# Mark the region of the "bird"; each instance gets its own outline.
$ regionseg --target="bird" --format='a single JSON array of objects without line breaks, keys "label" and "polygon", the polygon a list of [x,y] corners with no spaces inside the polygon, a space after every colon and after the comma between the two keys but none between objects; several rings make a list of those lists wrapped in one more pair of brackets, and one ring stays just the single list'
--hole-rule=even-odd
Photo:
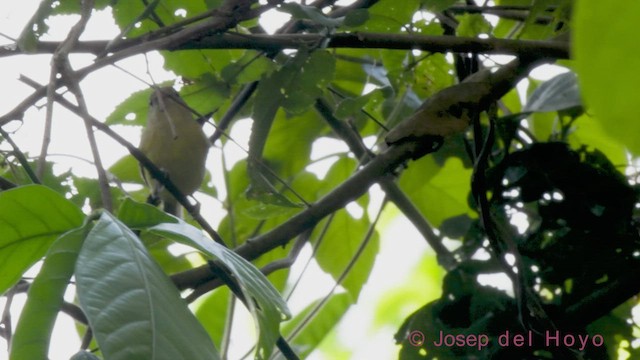
[{"label": "bird", "polygon": [[[209,141],[201,126],[194,117],[189,107],[173,87],[158,87],[152,93],[149,100],[149,106],[146,125],[142,132],[139,146],[139,150],[164,173],[183,195],[189,196],[199,189],[204,178],[206,167],[205,165],[209,147]],[[141,167],[141,173],[144,181],[151,191],[150,199],[162,201],[164,211],[174,216],[181,217],[181,209],[175,197],[156,179],[152,178],[148,171]]]}]

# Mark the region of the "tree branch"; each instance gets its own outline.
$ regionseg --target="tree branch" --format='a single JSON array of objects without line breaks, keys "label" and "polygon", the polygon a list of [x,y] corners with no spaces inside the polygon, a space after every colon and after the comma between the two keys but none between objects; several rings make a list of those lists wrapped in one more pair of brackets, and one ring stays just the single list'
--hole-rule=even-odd
[{"label": "tree branch", "polygon": [[[414,204],[399,187],[394,181],[393,176],[388,175],[380,179],[379,183],[381,187],[386,194],[388,199],[393,202],[404,215],[416,228],[425,239],[429,245],[436,253],[439,264],[449,271],[458,263],[447,248],[442,245],[442,239],[436,235],[433,229]],[[345,124],[333,115],[333,111],[327,102],[320,98],[315,105],[316,109],[337,135],[341,137],[349,147],[356,157],[364,164],[368,163],[374,156],[366,147],[356,133]]]},{"label": "tree branch", "polygon": [[[416,49],[431,52],[443,53],[448,52],[548,57],[558,59],[569,59],[569,43],[558,41],[520,40],[489,38],[491,39],[469,38],[453,36],[432,36],[411,34],[370,33],[360,32],[358,33],[339,33],[327,35],[317,34],[276,34],[272,35],[228,33],[197,37],[184,35],[174,36],[167,40],[162,39],[128,48],[120,48],[128,56],[153,50],[224,49],[253,49],[271,52],[286,49],[297,49],[326,40],[326,48],[378,48],[404,50]],[[74,52],[100,54],[107,45],[107,41],[86,41],[77,44]],[[59,43],[53,42],[38,42],[34,53],[44,54],[53,52]],[[19,55],[23,53],[17,48],[1,48],[0,57]],[[118,60],[125,56],[119,55]]]}]

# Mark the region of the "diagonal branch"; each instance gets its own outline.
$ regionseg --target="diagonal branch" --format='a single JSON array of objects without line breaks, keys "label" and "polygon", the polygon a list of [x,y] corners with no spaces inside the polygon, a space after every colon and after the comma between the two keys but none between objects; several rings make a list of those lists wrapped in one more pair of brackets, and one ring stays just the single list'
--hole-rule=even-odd
[{"label": "diagonal branch", "polygon": [[[456,265],[456,261],[447,248],[442,245],[442,240],[434,231],[428,222],[413,203],[399,187],[395,182],[392,175],[388,175],[380,179],[379,183],[381,187],[386,194],[388,199],[394,203],[411,222],[425,239],[429,245],[436,253],[438,261],[445,269],[450,270]],[[342,121],[335,117],[332,110],[324,99],[319,99],[316,103],[315,108],[323,117],[336,134],[342,138],[347,144],[356,157],[364,164],[368,163],[374,156],[366,147],[362,142],[358,135]]]}]

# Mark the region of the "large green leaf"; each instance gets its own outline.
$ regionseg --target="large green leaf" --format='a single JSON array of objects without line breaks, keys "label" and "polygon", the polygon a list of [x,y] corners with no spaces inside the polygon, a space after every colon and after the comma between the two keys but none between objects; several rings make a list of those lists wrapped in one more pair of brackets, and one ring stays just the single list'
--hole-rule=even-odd
[{"label": "large green leaf", "polygon": [[183,301],[174,285],[153,260],[135,234],[111,215],[105,212],[88,235],[80,253],[76,266],[77,291],[80,304],[88,319],[102,353],[108,359],[131,359],[176,360],[219,359],[218,354],[210,338]]},{"label": "large green leaf", "polygon": [[64,294],[75,268],[76,260],[86,235],[90,229],[90,223],[86,227],[73,230],[63,235],[52,245],[47,254],[41,270],[29,288],[27,301],[21,313],[11,344],[10,359],[46,359],[48,355],[48,348],[52,330],[63,300]]},{"label": "large green leaf", "polygon": [[6,191],[0,193],[0,257],[0,270],[2,274],[0,278],[0,293],[4,293],[8,288],[18,281],[24,272],[43,256],[49,247],[58,236],[82,224],[83,214],[78,208],[59,194],[46,187],[37,185],[29,185]]},{"label": "large green leaf", "polygon": [[279,323],[290,316],[287,305],[273,286],[257,268],[231,250],[211,240],[195,227],[173,217],[169,221],[165,221],[166,215],[159,210],[145,204],[140,204],[129,201],[124,203],[120,210],[119,216],[125,223],[137,228],[145,228],[150,233],[162,236],[199,250],[207,255],[220,261],[233,275],[244,293],[249,309],[256,321],[259,335],[260,335],[257,354],[260,358],[267,358],[272,350],[279,333]]},{"label": "large green leaf", "polygon": [[640,132],[640,123],[637,119],[638,106],[637,95],[637,87],[640,82],[640,49],[637,45],[635,36],[640,15],[640,2],[630,2],[618,0],[605,2],[597,1],[580,1],[576,3],[573,50],[581,87],[586,104],[593,109],[596,117],[602,124],[604,130],[625,145],[635,154],[640,154],[640,142],[637,137]]},{"label": "large green leaf", "polygon": [[235,277],[245,296],[248,309],[254,317],[259,338],[255,356],[259,359],[269,358],[279,334],[279,325],[281,321],[291,316],[286,304],[277,291],[266,278],[257,268],[234,252],[213,241],[207,237],[198,229],[186,223],[181,222],[177,224],[162,223],[148,229],[152,233],[170,238],[186,245],[191,246],[220,261]]}]

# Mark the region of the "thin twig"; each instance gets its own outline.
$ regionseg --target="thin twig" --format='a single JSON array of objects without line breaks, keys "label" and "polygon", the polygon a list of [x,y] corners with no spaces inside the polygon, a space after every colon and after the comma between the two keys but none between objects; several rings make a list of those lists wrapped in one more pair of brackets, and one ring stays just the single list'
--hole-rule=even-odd
[{"label": "thin twig", "polygon": [[312,232],[313,232],[313,228],[307,230],[298,236],[294,242],[291,249],[286,257],[282,259],[274,261],[266,265],[260,269],[265,276],[270,274],[278,270],[290,268],[297,259],[298,256],[304,245],[308,242]]},{"label": "thin twig", "polygon": [[[68,54],[78,41],[80,36],[84,30],[92,12],[94,0],[82,0],[82,7],[81,18],[70,31],[67,37],[53,57],[52,74],[59,72],[76,99],[81,116],[84,121],[86,131],[98,176],[100,190],[103,207],[108,211],[112,211],[113,207],[108,179],[101,158],[93,130],[88,117],[88,109],[81,89],[79,85],[80,79],[76,77],[69,61]],[[48,99],[47,107],[48,111],[53,105],[53,98],[55,94],[55,81],[52,80],[48,87],[47,95]],[[45,157],[41,155],[40,162],[44,161]]]},{"label": "thin twig", "polygon": [[41,144],[41,148],[37,164],[36,171],[38,178],[43,178],[44,174],[48,149],[51,142],[51,138],[53,117],[53,110],[54,104],[53,97],[56,90],[54,86],[58,73],[57,68],[52,58],[51,70],[50,68],[49,85],[46,93],[47,99],[46,110],[44,127],[43,136]]},{"label": "thin twig", "polygon": [[98,181],[100,190],[101,198],[103,206],[107,211],[112,212],[113,206],[108,177],[105,169],[103,165],[100,153],[90,119],[85,99],[81,89],[73,74],[73,71],[67,62],[65,66],[64,76],[71,91],[74,95],[78,104],[78,108],[81,113],[86,132],[98,177]]},{"label": "thin twig", "polygon": [[257,88],[258,82],[256,81],[244,86],[240,92],[236,95],[231,105],[227,111],[221,119],[216,126],[215,132],[211,136],[209,140],[212,145],[225,133],[232,121],[253,94]]},{"label": "thin twig", "polygon": [[289,288],[285,298],[288,301],[298,287],[301,282],[304,275],[307,271],[312,262],[315,257],[319,247],[320,247],[324,240],[336,213],[332,213],[328,218],[317,237],[318,240],[313,244],[312,252],[304,264],[302,268],[298,277],[294,280]]},{"label": "thin twig", "polygon": [[366,248],[369,244],[375,232],[376,227],[384,208],[388,202],[386,198],[384,198],[375,218],[371,223],[363,240],[360,244],[354,255],[337,278],[333,286],[311,311],[307,314],[303,320],[299,322],[295,328],[288,334],[287,338],[290,340],[296,337],[308,323],[322,308],[331,298],[338,286],[342,284],[351,271]]}]

